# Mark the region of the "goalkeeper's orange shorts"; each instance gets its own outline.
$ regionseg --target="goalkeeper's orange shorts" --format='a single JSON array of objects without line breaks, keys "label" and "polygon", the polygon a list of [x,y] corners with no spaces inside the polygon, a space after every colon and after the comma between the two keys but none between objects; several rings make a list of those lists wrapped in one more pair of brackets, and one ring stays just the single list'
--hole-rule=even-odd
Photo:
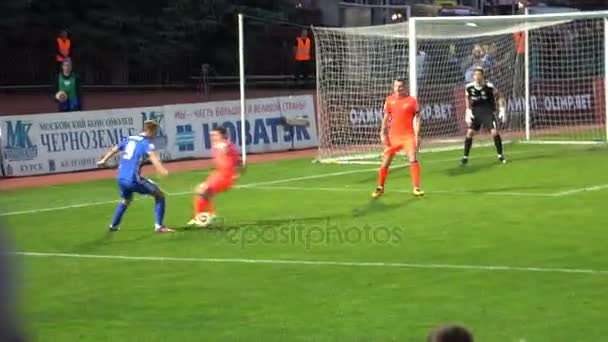
[{"label": "goalkeeper's orange shorts", "polygon": [[216,194],[225,191],[229,190],[234,184],[236,178],[236,174],[232,173],[218,172],[214,170],[203,184],[206,184],[208,191],[212,194]]},{"label": "goalkeeper's orange shorts", "polygon": [[384,151],[385,154],[391,155],[395,154],[403,149],[407,154],[411,153],[415,153],[417,150],[417,146],[416,138],[414,134],[406,134],[408,135],[403,135],[389,136],[386,141],[386,145]]}]

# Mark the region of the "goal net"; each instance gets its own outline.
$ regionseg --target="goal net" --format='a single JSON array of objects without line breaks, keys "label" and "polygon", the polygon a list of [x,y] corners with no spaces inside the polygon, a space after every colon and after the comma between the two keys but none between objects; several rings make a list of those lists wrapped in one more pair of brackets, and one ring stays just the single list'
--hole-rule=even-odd
[{"label": "goal net", "polygon": [[390,94],[392,79],[401,78],[408,82],[410,93],[418,97],[422,122],[421,151],[454,148],[459,148],[466,128],[464,86],[472,80],[472,71],[475,66],[483,66],[489,79],[507,100],[507,121],[499,126],[505,140],[582,143],[606,141],[606,39],[608,11],[542,15],[491,17],[412,18],[409,22],[380,26],[349,28],[314,28],[317,62],[317,102],[319,133],[319,160],[324,161],[354,161],[380,157],[380,129],[384,99]]}]

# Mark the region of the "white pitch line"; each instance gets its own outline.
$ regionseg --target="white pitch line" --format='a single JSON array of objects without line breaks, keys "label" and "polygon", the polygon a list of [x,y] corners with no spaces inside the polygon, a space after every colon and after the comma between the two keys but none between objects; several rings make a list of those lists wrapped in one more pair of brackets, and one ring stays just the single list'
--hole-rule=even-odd
[{"label": "white pitch line", "polygon": [[[432,190],[428,193],[447,194],[475,195],[482,195],[505,196],[530,197],[554,197],[554,194],[550,193],[545,193],[523,192],[515,192],[507,191],[503,192],[499,191],[489,191],[485,192],[483,191],[447,190],[436,190],[434,191]],[[409,191],[402,191],[405,192],[411,192]]]},{"label": "white pitch line", "polygon": [[[502,196],[531,197],[560,197],[593,191],[608,189],[608,185],[598,185],[598,186],[576,189],[555,193],[512,192],[505,191],[505,192],[496,191],[484,192],[468,191],[446,190],[433,190],[427,191],[427,194],[446,194]],[[368,189],[343,188],[321,187],[306,187],[284,186],[277,186],[263,187],[261,186],[290,182],[299,180],[299,178],[290,178],[269,182],[261,182],[234,186],[238,189],[273,190],[321,191],[350,191],[354,192],[365,191]],[[0,213],[0,217],[15,216],[65,210],[119,203],[119,199],[105,201],[93,202],[46,208],[16,211]],[[192,191],[166,193],[170,196],[180,196],[192,194]],[[411,191],[400,189],[395,189],[390,192],[404,193],[408,193]],[[143,196],[135,199],[138,200],[144,199]],[[334,174],[325,174],[329,176]]]},{"label": "white pitch line", "polygon": [[486,265],[439,264],[434,264],[390,262],[370,262],[348,261],[306,260],[270,259],[223,258],[186,258],[174,257],[140,256],[106,255],[80,254],[56,253],[24,252],[14,252],[13,255],[49,258],[53,257],[62,258],[103,259],[136,261],[185,262],[218,263],[259,264],[310,266],[332,266],[355,267],[370,267],[432,269],[466,270],[475,271],[494,271],[517,272],[556,273],[575,274],[608,275],[608,270],[561,268],[529,267]]},{"label": "white pitch line", "polygon": [[[551,193],[539,193],[517,192],[500,192],[492,191],[486,192],[451,190],[428,190],[425,194],[445,194],[468,195],[484,195],[507,196],[516,196],[523,197],[527,196],[534,197],[554,197],[555,195]],[[262,187],[247,187],[248,189],[263,190],[269,190],[267,191],[277,190],[312,191],[345,192],[365,192],[370,189],[342,187],[308,187],[286,186],[273,186],[261,188]],[[388,192],[405,193],[410,193],[410,190],[398,189],[392,189]]]},{"label": "white pitch line", "polygon": [[[377,171],[377,168],[368,168],[362,169],[354,170],[320,174],[282,179],[277,180],[260,182],[235,186],[239,188],[257,187],[276,184],[287,183],[295,181],[300,181],[313,179],[317,179],[331,177],[346,175],[360,173]],[[393,168],[401,168],[407,165],[397,165]]]},{"label": "white pitch line", "polygon": [[[361,169],[359,170],[354,170],[320,174],[300,177],[295,177],[264,182],[260,182],[240,185],[236,185],[235,188],[251,188],[268,185],[275,184],[285,183],[304,180],[330,177],[365,172],[375,171],[378,169]],[[65,210],[78,208],[98,206],[102,205],[118,203],[121,199],[111,200],[85,203],[38,209],[32,209],[0,213],[0,217],[23,215],[44,212]],[[182,192],[167,192],[167,195],[172,196],[180,196],[193,194],[193,191],[184,191]],[[136,200],[141,198],[139,196]]]},{"label": "white pitch line", "polygon": [[65,210],[70,209],[88,207],[103,205],[108,204],[114,204],[119,202],[119,198],[114,200],[108,201],[90,202],[78,204],[55,207],[36,209],[25,210],[0,213],[0,217],[21,215],[37,213]]},{"label": "white pitch line", "polygon": [[[502,196],[531,197],[560,197],[577,194],[585,192],[598,191],[608,189],[608,184],[576,189],[555,193],[514,192],[504,191],[506,192],[494,191],[485,192],[473,191],[443,190],[433,190],[427,191],[427,194],[444,194],[477,195]],[[285,186],[275,186],[263,187],[261,186],[297,181],[303,179],[311,179],[312,176],[291,178],[267,182],[254,183],[234,186],[238,189],[273,190],[319,191],[341,191],[362,192],[368,189],[343,188],[329,187],[307,187]],[[14,216],[32,214],[73,209],[98,206],[118,203],[119,199],[84,203],[63,206],[35,209],[24,210],[0,213],[0,217]],[[166,193],[170,196],[178,196],[189,195],[193,193],[192,191],[186,191],[182,192],[178,192]],[[411,191],[400,189],[395,189],[390,192],[404,193],[408,193]],[[337,173],[331,173],[323,175],[327,176],[332,176]],[[138,200],[144,199],[143,196],[135,199]],[[323,177],[313,177],[317,179]],[[344,172],[339,173],[344,175]]]},{"label": "white pitch line", "polygon": [[601,184],[603,185],[599,185],[581,188],[555,193],[552,195],[557,197],[564,196],[572,195],[581,193],[586,192],[599,191],[603,190],[608,189],[608,184]]},{"label": "white pitch line", "polygon": [[[297,177],[268,181],[254,183],[241,185],[237,185],[236,188],[242,188],[255,187],[299,181],[314,179],[318,179],[339,176],[354,174],[358,173],[373,172],[377,172],[378,166],[373,168],[369,168],[346,171],[327,173],[305,176]],[[438,163],[451,162],[458,163],[460,159],[449,158],[451,159],[441,159],[435,160],[425,161],[425,163]],[[405,164],[392,165],[391,169],[403,168],[409,166],[409,162]],[[491,158],[497,158],[494,156],[480,156],[479,159]],[[375,164],[379,165],[382,163],[379,161]],[[522,155],[527,151],[521,151]]]},{"label": "white pitch line", "polygon": [[[297,177],[239,185],[234,188],[258,188],[261,186],[285,183],[304,180],[317,179],[338,176],[360,173],[371,172],[377,171],[377,168],[367,168],[355,170],[345,171]],[[103,201],[83,203],[78,204],[38,209],[34,209],[6,212],[0,212],[0,217],[14,216],[72,209],[97,206],[117,203],[120,199]],[[557,194],[535,194],[510,192],[484,193],[489,194],[511,196],[564,196],[590,190],[573,189],[575,190],[567,191]],[[457,162],[457,159],[440,159],[436,160],[426,161],[425,163]],[[192,195],[192,191],[184,191],[182,192],[166,193],[170,196]],[[534,151],[515,151],[511,154],[526,154],[536,152]],[[393,165],[393,169],[407,166],[408,164]],[[480,156],[476,158],[493,158],[495,156]],[[442,191],[435,191],[436,194]],[[463,194],[467,194],[465,191]]]}]

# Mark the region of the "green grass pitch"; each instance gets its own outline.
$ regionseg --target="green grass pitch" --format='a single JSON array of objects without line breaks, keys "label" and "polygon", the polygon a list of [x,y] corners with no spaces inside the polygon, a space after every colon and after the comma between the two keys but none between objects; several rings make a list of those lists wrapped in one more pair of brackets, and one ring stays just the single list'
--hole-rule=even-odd
[{"label": "green grass pitch", "polygon": [[[458,164],[459,151],[421,155],[422,177],[426,197],[412,198],[408,168],[392,168],[383,198],[372,202],[369,197],[377,179],[374,165],[318,165],[304,159],[251,165],[238,188],[217,197],[216,206],[221,217],[215,230],[180,230],[174,234],[153,233],[153,200],[137,199],[126,214],[119,233],[106,233],[118,192],[112,180],[3,192],[0,201],[17,251],[47,253],[42,255],[19,255],[22,305],[28,333],[37,341],[422,341],[431,328],[441,323],[458,322],[472,328],[479,342],[600,341],[608,334],[606,323],[608,272],[606,250],[608,163],[606,147],[576,146],[539,146],[514,144],[505,147],[510,163],[499,165],[491,148],[473,148],[470,164],[462,169]],[[180,228],[190,218],[192,198],[188,193],[208,172],[174,173],[160,184],[169,193],[166,220],[169,226]],[[60,207],[68,208],[32,213],[27,211]]]}]

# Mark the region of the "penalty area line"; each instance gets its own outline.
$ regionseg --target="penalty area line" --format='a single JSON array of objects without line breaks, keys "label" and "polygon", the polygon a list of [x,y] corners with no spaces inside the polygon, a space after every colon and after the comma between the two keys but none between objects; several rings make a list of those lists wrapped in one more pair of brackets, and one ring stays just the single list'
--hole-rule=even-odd
[{"label": "penalty area line", "polygon": [[109,204],[115,204],[119,202],[119,198],[114,200],[93,202],[89,202],[78,204],[54,207],[35,209],[24,210],[0,213],[0,217],[21,215],[46,212],[55,211],[66,210],[71,209],[88,207],[104,205]]},{"label": "penalty area line", "polygon": [[104,259],[128,261],[182,262],[217,263],[250,264],[258,264],[307,266],[331,266],[354,267],[399,268],[426,269],[438,269],[495,272],[500,271],[509,272],[548,273],[575,274],[604,275],[608,275],[608,270],[565,268],[537,267],[504,266],[490,265],[441,264],[429,263],[375,262],[347,261],[311,260],[267,259],[225,258],[209,258],[144,256],[106,255],[82,254],[58,253],[24,252],[14,252],[8,254],[29,257],[52,258]]},{"label": "penalty area line", "polygon": [[[554,193],[546,193],[499,191],[486,191],[444,190],[428,190],[426,194],[467,195],[501,196],[530,197],[541,197],[556,198],[603,190],[608,189],[608,184],[580,188]],[[281,190],[304,191],[355,192],[364,192],[369,189],[343,187],[345,188],[331,187],[309,187],[287,186],[271,186],[275,184],[287,183],[299,180],[295,178],[291,178],[269,182],[263,182],[240,185],[236,185],[234,189],[245,189],[271,191]],[[40,213],[82,208],[99,206],[118,203],[121,199],[82,203],[78,204],[54,207],[24,210],[0,213],[0,217],[14,216]],[[166,193],[170,196],[174,197],[194,194],[190,190],[183,192]],[[409,193],[409,190],[395,189],[390,192],[405,193]],[[140,200],[145,199],[143,196],[134,200]],[[325,174],[325,176],[332,176],[335,174]],[[314,177],[318,179],[323,177]]]},{"label": "penalty area line", "polygon": [[600,185],[592,186],[574,189],[555,193],[551,195],[558,197],[572,195],[587,192],[599,191],[608,189],[608,184],[602,184]]},{"label": "penalty area line", "polygon": [[[554,197],[555,195],[551,193],[518,192],[513,192],[507,191],[503,192],[499,191],[477,191],[455,190],[429,190],[425,193],[431,195],[435,194],[458,195],[489,195],[496,196],[541,197]],[[251,186],[246,189],[264,190],[269,191],[277,190],[310,191],[345,192],[366,192],[370,189],[343,187],[309,187],[287,186],[280,186],[258,187]],[[411,193],[411,190],[396,189],[392,189],[388,192],[403,193]]]},{"label": "penalty area line", "polygon": [[[243,189],[247,188],[260,189],[264,186],[316,179],[320,179],[359,173],[376,172],[378,167],[368,168],[319,174],[266,181],[236,185],[235,189]],[[121,199],[110,200],[93,202],[88,202],[70,205],[33,209],[29,209],[7,212],[0,212],[0,217],[23,215],[65,210],[105,205],[118,203]],[[578,194],[583,192],[598,191],[608,189],[608,184],[569,190],[556,193],[551,193],[543,194],[539,193],[511,192],[482,192],[481,194],[488,195],[553,197],[559,197]],[[480,192],[466,191],[446,191],[439,190],[428,192],[438,194],[442,193],[451,194],[480,194]],[[167,196],[180,196],[193,194],[193,191],[184,191],[180,192],[167,192]],[[439,159],[427,161],[424,163],[433,163],[456,162],[458,159]],[[511,154],[529,154],[533,151],[515,151]],[[400,164],[392,167],[395,168],[403,168],[410,164]],[[491,156],[481,156],[477,158],[488,158]],[[409,191],[400,190],[404,193]]]},{"label": "penalty area line", "polygon": [[[287,183],[305,180],[318,179],[367,172],[377,171],[377,168],[365,168],[367,169],[362,169],[336,172],[289,178],[238,185],[234,187],[235,189],[252,188],[258,188],[262,186],[277,184]],[[0,212],[0,217],[13,216],[55,211],[74,209],[78,208],[91,207],[117,203],[121,200],[118,197],[117,199],[104,201],[82,203],[78,204],[44,208],[23,210],[7,212]],[[168,196],[173,196],[194,195],[193,191],[184,191],[180,192],[166,192]],[[403,167],[406,165],[396,165],[395,168],[399,167]],[[139,200],[145,197],[139,197],[134,200]]]}]

